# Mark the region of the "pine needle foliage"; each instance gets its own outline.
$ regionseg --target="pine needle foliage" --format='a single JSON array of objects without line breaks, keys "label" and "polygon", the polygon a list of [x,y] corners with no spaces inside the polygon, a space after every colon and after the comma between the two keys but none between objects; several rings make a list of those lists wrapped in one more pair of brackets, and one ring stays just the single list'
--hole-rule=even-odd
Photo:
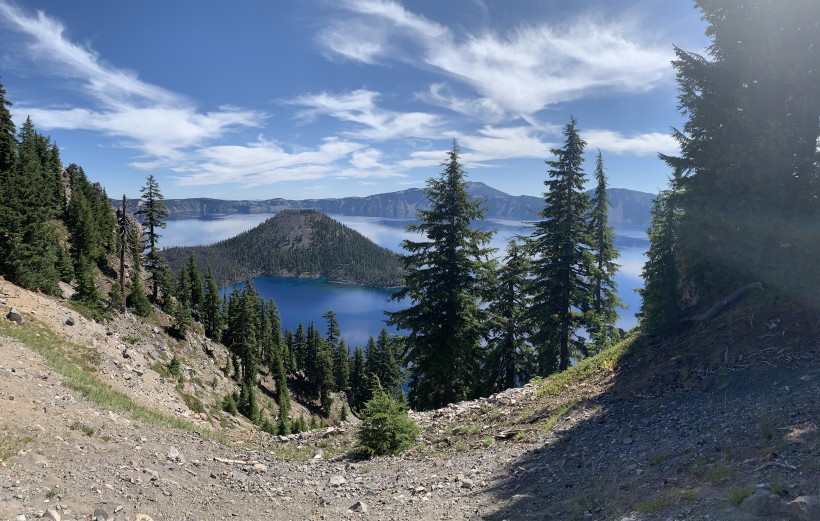
[{"label": "pine needle foliage", "polygon": [[482,339],[486,331],[486,312],[481,306],[487,294],[491,250],[488,246],[492,233],[473,228],[473,223],[484,216],[479,202],[471,201],[466,189],[465,174],[460,162],[458,144],[454,141],[439,177],[428,180],[426,192],[431,209],[417,211],[418,224],[408,225],[408,230],[421,236],[418,240],[405,240],[402,245],[406,253],[402,257],[406,274],[403,287],[391,297],[396,300],[410,298],[410,305],[404,310],[388,313],[388,323],[410,332],[404,339],[404,349],[410,377],[409,399],[414,408],[429,409],[477,396],[481,382],[481,367],[484,357]]}]

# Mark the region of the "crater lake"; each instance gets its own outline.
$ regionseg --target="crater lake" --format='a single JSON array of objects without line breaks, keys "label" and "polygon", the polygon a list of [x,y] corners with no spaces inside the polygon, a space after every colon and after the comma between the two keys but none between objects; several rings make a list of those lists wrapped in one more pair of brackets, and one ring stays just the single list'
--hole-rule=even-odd
[{"label": "crater lake", "polygon": [[[265,277],[257,277],[252,281],[262,297],[275,299],[281,315],[283,328],[294,330],[300,322],[306,325],[312,321],[322,333],[326,328],[326,320],[321,316],[329,310],[336,313],[343,337],[350,347],[364,346],[369,336],[376,336],[385,325],[384,311],[396,311],[406,306],[407,302],[389,300],[391,290],[330,282],[326,279],[300,279]],[[635,315],[640,305],[640,299],[635,289],[642,287],[641,271],[649,244],[644,226],[621,225],[615,227],[615,245],[621,254],[618,262],[621,266],[616,279],[619,296],[627,308],[620,311],[618,327],[628,329],[638,324]],[[274,214],[230,214],[232,215],[169,219],[161,239],[161,247],[206,245],[229,238],[254,227]],[[372,217],[329,215],[334,219],[362,234],[374,242],[395,252],[402,252],[401,241],[416,236],[406,231],[409,220]],[[480,228],[498,230],[493,238],[491,246],[498,249],[496,255],[502,258],[508,239],[529,234],[530,228],[525,221],[494,219],[479,223]],[[221,289],[230,293],[234,287],[243,286],[243,282]],[[389,332],[396,333],[396,329],[388,328]]]}]

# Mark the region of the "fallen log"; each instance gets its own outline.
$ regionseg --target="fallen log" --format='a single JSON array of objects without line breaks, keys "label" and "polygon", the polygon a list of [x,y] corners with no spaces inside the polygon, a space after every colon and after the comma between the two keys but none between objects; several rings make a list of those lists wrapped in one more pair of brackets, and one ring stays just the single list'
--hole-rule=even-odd
[{"label": "fallen log", "polygon": [[723,299],[715,303],[702,313],[682,319],[683,322],[702,322],[711,319],[717,315],[727,307],[740,299],[750,291],[756,289],[763,291],[763,285],[759,282],[754,282],[746,285],[736,290]]}]

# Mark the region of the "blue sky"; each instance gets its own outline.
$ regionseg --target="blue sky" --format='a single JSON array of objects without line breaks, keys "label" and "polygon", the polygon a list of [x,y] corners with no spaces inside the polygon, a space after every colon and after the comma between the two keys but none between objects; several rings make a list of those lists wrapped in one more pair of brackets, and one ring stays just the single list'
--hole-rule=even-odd
[{"label": "blue sky", "polygon": [[207,197],[248,199],[334,197],[370,194],[423,186],[424,180],[438,173],[452,138],[458,139],[469,178],[514,194],[540,195],[550,148],[561,143],[561,128],[573,114],[588,145],[587,172],[592,172],[594,149],[601,148],[611,186],[654,192],[665,186],[669,171],[656,156],[677,151],[668,129],[682,126],[672,67],[673,45],[700,53],[707,44],[697,10],[687,1],[440,0],[398,1],[375,0],[225,1],[197,0],[110,2],[29,0],[17,3],[0,0],[0,74],[18,128],[27,115],[60,146],[64,164],[79,163],[91,179],[102,181],[110,196],[136,196],[147,175],[155,174],[166,197]]}]

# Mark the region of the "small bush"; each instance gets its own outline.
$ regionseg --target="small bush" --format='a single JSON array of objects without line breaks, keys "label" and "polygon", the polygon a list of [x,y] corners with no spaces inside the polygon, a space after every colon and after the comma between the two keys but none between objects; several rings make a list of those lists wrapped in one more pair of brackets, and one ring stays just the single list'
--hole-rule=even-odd
[{"label": "small bush", "polygon": [[234,416],[238,414],[237,402],[235,397],[232,393],[228,393],[223,399],[222,404],[222,410]]},{"label": "small bush", "polygon": [[358,431],[358,451],[368,456],[399,453],[412,446],[420,430],[416,423],[408,416],[405,406],[402,402],[384,392],[378,385],[372,399],[365,404],[361,424]]},{"label": "small bush", "polygon": [[170,374],[181,380],[182,376],[181,366],[181,362],[175,354],[172,359],[169,363],[167,368]]},{"label": "small bush", "polygon": [[748,497],[754,492],[753,488],[749,486],[744,487],[738,487],[731,490],[728,495],[727,499],[729,503],[733,506],[738,506]]}]

